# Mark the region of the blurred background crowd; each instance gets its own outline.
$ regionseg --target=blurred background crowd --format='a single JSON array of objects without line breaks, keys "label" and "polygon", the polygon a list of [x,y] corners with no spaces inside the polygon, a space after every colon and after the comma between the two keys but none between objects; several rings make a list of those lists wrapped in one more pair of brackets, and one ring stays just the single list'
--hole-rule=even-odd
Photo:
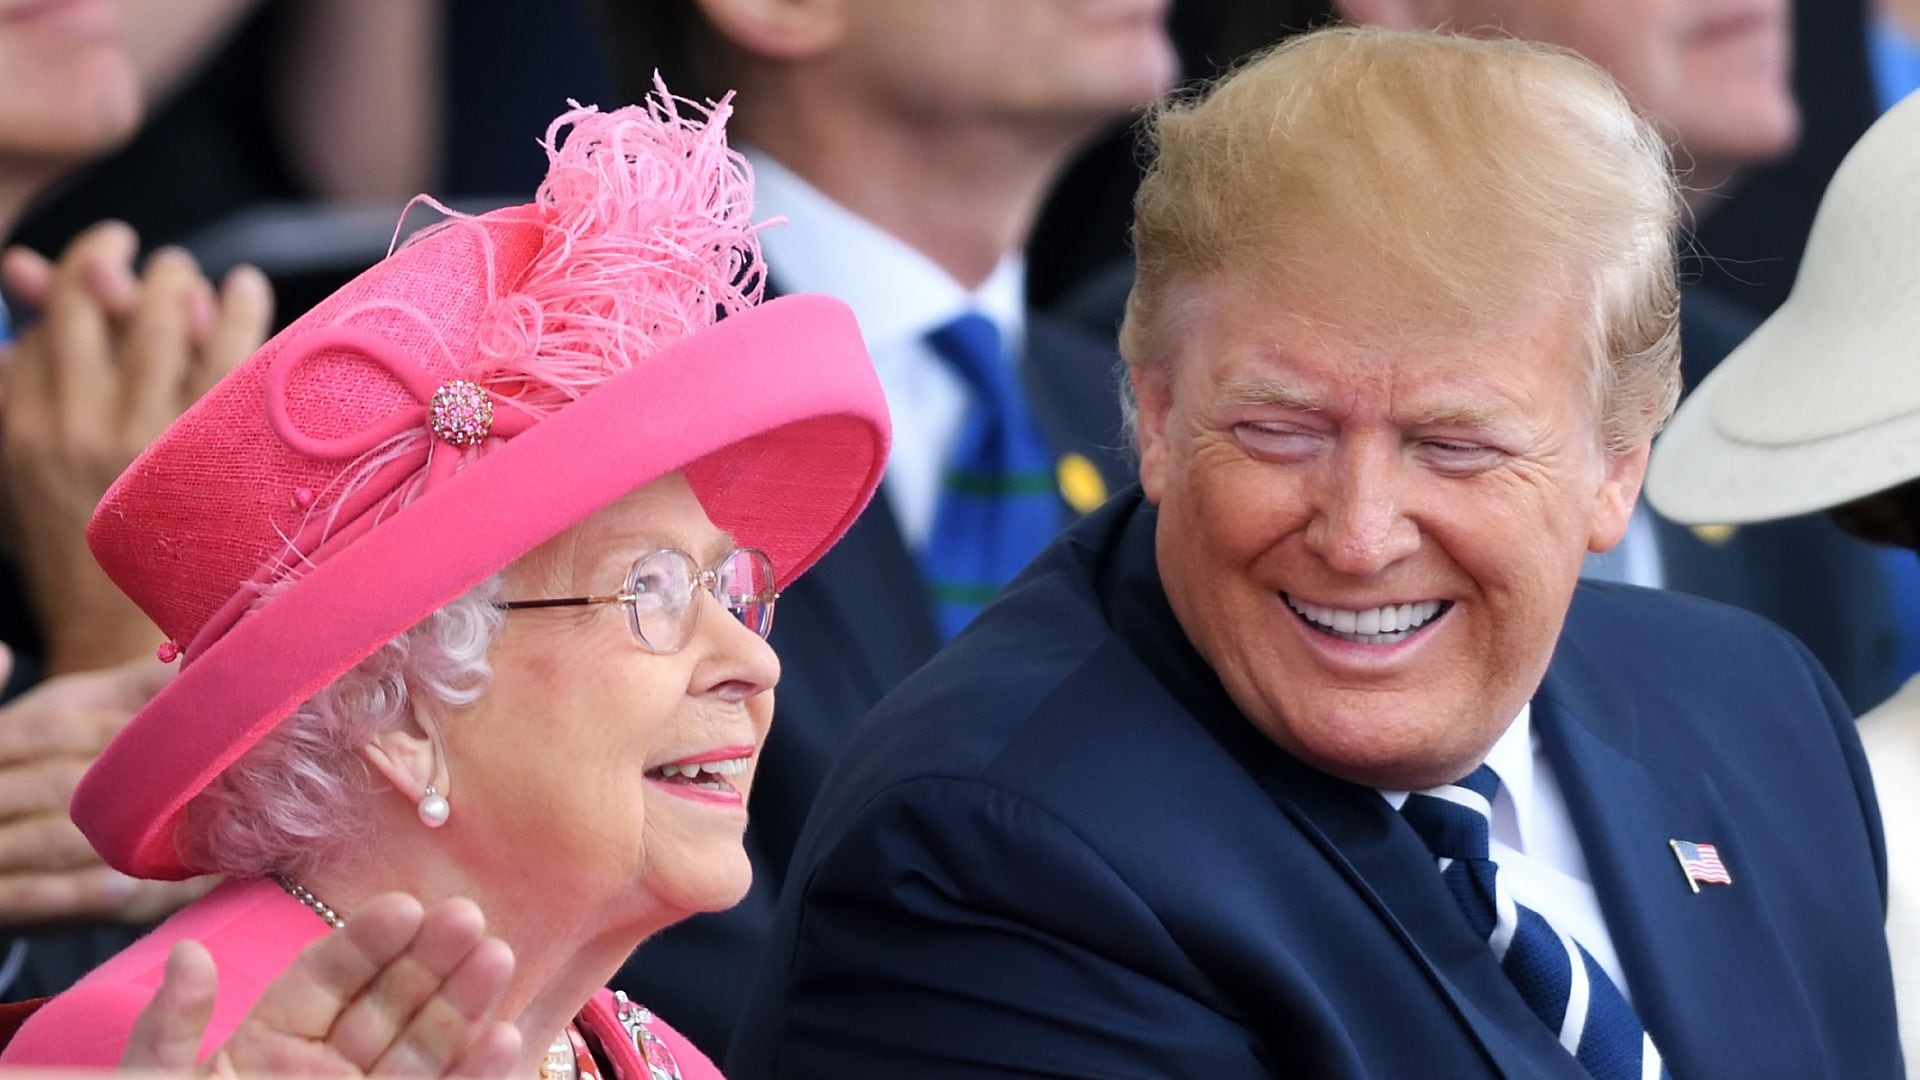
[{"label": "blurred background crowd", "polygon": [[[521,201],[547,167],[536,141],[566,99],[610,106],[639,99],[657,71],[674,92],[699,99],[740,88],[739,136],[759,167],[765,210],[808,220],[820,193],[923,255],[963,291],[1003,303],[1002,333],[1023,335],[1026,356],[1072,357],[1061,386],[1113,386],[1114,340],[1131,278],[1126,228],[1141,155],[1131,118],[1171,83],[1214,76],[1265,45],[1332,20],[1503,31],[1576,49],[1606,68],[1669,138],[1690,196],[1682,266],[1684,367],[1689,389],[1787,297],[1821,192],[1844,154],[1879,113],[1920,84],[1920,3],[1906,0],[1502,0],[1174,0],[1162,11],[1179,70],[1050,70],[1052,42],[1024,39],[1031,2],[904,5],[897,25],[872,27],[875,63],[841,94],[782,95],[779,48],[673,0],[117,0],[119,33],[88,28],[103,0],[0,0],[0,216],[11,250],[1,275],[12,342],[0,384],[0,476],[7,550],[0,587],[0,633],[13,661],[0,721],[0,999],[53,994],[206,884],[136,882],[101,867],[65,818],[65,797],[92,754],[167,677],[159,636],[90,563],[80,533],[91,507],[143,444],[268,334],[387,253],[401,206],[422,191],[464,210]],[[1626,545],[1588,567],[1591,575],[1692,592],[1752,609],[1793,630],[1823,662],[1857,712],[1879,704],[1920,668],[1920,569],[1910,553],[1870,548],[1818,515],[1758,525],[1681,527],[1643,508]],[[807,802],[844,728],[941,641],[909,628],[804,664],[809,682],[781,687],[781,718],[754,804],[779,801],[781,814],[755,816],[756,897],[726,916],[686,923],[647,947],[675,983],[634,988],[701,1044],[721,1046],[736,1003],[708,996],[688,966],[752,948]],[[939,397],[881,368],[899,437],[887,488],[907,548],[923,546],[931,501],[910,494],[914,431],[941,425]],[[795,235],[767,237],[774,286],[847,293],[883,366],[890,341],[869,313],[914,303],[838,277]],[[1120,430],[1097,408],[1094,429],[1052,439],[1061,456],[1060,493],[1082,511],[1127,480]],[[955,151],[838,139],[833,116],[858,117],[860,88],[902,94],[900,111]],[[857,531],[835,556],[886,573]],[[788,618],[786,649],[806,649],[807,599]],[[1028,382],[1042,427],[1059,407]]]}]

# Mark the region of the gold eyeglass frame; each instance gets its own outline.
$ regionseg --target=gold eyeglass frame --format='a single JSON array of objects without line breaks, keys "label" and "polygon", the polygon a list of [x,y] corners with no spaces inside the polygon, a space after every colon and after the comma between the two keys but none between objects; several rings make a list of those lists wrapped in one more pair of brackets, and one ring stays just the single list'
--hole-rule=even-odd
[{"label": "gold eyeglass frame", "polygon": [[[697,622],[697,593],[704,590],[741,623],[764,640],[770,633],[775,609],[781,594],[776,588],[736,598],[722,598],[717,591],[720,578],[718,568],[703,567],[692,554],[676,548],[659,548],[638,557],[631,564],[623,591],[614,594],[495,602],[496,609],[506,611],[620,604],[629,606],[628,625],[633,637],[642,648],[657,655],[672,655],[685,647]],[[686,610],[694,614],[681,616],[678,642],[671,648],[661,648],[646,639],[640,630],[636,604],[641,594],[635,590],[640,566],[663,554],[678,555],[697,570],[690,576]],[[766,569],[768,579],[773,581],[775,573],[771,557],[758,548],[736,547],[719,558],[716,565],[723,566],[740,554],[756,555]],[[755,628],[739,617],[741,608],[749,604],[763,605],[767,612],[762,626]]]}]

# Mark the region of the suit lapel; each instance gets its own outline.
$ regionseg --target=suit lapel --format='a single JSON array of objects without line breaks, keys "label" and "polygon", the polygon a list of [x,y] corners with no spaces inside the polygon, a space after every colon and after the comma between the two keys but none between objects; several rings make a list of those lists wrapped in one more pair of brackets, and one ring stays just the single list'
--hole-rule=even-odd
[{"label": "suit lapel", "polygon": [[[1638,707],[1618,679],[1586,677],[1598,668],[1563,641],[1563,648],[1534,702],[1534,714],[1572,817],[1611,937],[1626,973],[1633,1004],[1676,1075],[1757,1075],[1777,1072],[1791,1062],[1821,1061],[1815,1018],[1781,946],[1758,886],[1742,883],[1742,855],[1762,848],[1742,843],[1740,825],[1727,811],[1710,779],[1683,761],[1649,753],[1640,734],[1663,722],[1653,706]],[[1692,890],[1668,842],[1673,839],[1714,843],[1726,862],[1734,884]],[[1764,993],[1771,1003],[1764,1011],[1729,1007],[1728,999]],[[1803,1023],[1788,1021],[1797,1008]]]},{"label": "suit lapel", "polygon": [[1264,769],[1260,775],[1270,795],[1343,875],[1410,952],[1500,1073],[1515,1080],[1556,1077],[1581,1078],[1587,1075],[1525,1003],[1496,962],[1486,941],[1473,934],[1454,897],[1445,890],[1430,852],[1385,800],[1372,790],[1354,787],[1284,758],[1283,767]]}]

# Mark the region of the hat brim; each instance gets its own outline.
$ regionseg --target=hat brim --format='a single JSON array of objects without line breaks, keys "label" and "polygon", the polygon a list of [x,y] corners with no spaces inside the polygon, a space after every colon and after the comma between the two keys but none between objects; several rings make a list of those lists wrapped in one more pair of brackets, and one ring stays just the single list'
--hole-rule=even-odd
[{"label": "hat brim", "polygon": [[811,565],[845,532],[873,494],[887,459],[889,431],[885,401],[851,313],[841,302],[821,297],[793,295],[742,312],[643,361],[476,461],[298,579],[291,587],[238,622],[138,713],[83,777],[72,802],[73,818],[109,865],[139,878],[176,879],[193,875],[177,848],[176,833],[188,802],[300,705],[384,644],[537,546],[654,479],[682,469],[709,516],[745,543],[769,551],[783,585]]},{"label": "hat brim", "polygon": [[1834,507],[1920,477],[1920,414],[1904,415],[1826,437],[1764,445],[1729,435],[1716,422],[1725,389],[1763,355],[1771,366],[1790,359],[1801,364],[1816,364],[1836,350],[1886,348],[1885,341],[1851,341],[1811,328],[1788,302],[1721,362],[1687,398],[1655,445],[1646,483],[1647,500],[1664,515],[1683,524],[1742,524],[1794,516]]}]

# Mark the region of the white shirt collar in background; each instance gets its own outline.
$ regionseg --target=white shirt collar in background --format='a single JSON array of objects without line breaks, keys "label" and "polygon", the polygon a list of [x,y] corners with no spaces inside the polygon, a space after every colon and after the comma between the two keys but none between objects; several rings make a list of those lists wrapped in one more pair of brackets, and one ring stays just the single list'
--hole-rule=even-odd
[{"label": "white shirt collar in background", "polygon": [[903,241],[837,203],[764,152],[745,150],[755,172],[757,216],[788,219],[761,232],[761,245],[775,283],[785,292],[825,293],[851,306],[871,353],[892,414],[895,435],[883,487],[909,548],[919,550],[930,533],[946,459],[971,402],[971,392],[926,343],[925,335],[960,314],[975,310],[997,324],[1012,363],[1018,364],[1024,339],[1025,303],[1024,258],[1017,252],[1007,254],[977,290],[967,290],[932,260]]}]

